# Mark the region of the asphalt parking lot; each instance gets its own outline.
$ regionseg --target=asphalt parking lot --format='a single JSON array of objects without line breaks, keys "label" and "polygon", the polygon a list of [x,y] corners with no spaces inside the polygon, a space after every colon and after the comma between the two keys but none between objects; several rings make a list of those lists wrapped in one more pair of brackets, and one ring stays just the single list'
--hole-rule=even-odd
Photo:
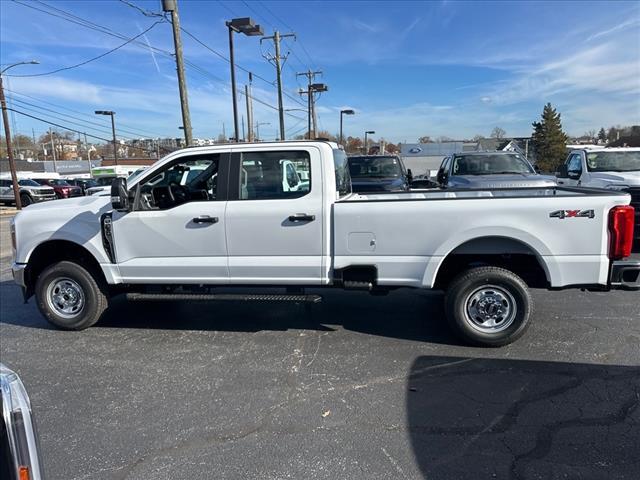
[{"label": "asphalt parking lot", "polygon": [[241,303],[199,304],[116,302],[100,324],[83,332],[63,332],[50,328],[32,302],[23,305],[19,289],[11,282],[8,216],[1,216],[0,359],[22,377],[36,412],[47,479],[420,479],[538,478],[640,479],[640,295],[636,292],[589,293],[536,291],[534,321],[526,336],[514,344],[500,349],[479,349],[462,346],[444,326],[441,294],[399,289],[386,297],[372,297],[365,293],[328,292],[323,303],[306,310],[303,306]]}]

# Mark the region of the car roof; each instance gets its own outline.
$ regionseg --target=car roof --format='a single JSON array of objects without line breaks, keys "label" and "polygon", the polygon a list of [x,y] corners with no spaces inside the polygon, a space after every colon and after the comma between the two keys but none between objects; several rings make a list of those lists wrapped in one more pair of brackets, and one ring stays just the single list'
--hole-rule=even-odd
[{"label": "car roof", "polygon": [[597,148],[585,148],[573,149],[572,152],[577,151],[585,151],[590,153],[607,152],[640,152],[640,147],[613,147],[609,148],[603,147]]}]

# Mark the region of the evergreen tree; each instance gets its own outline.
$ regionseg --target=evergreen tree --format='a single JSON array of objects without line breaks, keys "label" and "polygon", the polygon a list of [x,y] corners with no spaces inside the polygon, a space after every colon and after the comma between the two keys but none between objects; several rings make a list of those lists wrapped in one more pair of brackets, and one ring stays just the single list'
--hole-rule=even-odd
[{"label": "evergreen tree", "polygon": [[550,172],[555,170],[556,167],[565,160],[566,154],[566,149],[567,135],[563,132],[561,122],[561,115],[559,115],[549,102],[544,107],[540,122],[533,122],[533,129],[532,141],[536,152],[537,164],[541,170]]},{"label": "evergreen tree", "polygon": [[609,142],[613,142],[617,140],[618,138],[619,132],[617,128],[612,126],[608,131],[607,135],[607,139]]},{"label": "evergreen tree", "polygon": [[607,138],[607,136],[606,132],[604,128],[601,128],[599,132],[597,137],[600,142],[602,143],[606,142]]}]

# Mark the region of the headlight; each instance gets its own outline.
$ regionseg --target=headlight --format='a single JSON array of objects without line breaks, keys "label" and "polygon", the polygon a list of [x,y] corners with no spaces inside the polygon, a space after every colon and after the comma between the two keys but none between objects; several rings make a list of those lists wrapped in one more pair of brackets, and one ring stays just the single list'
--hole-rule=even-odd
[{"label": "headlight", "polygon": [[620,191],[627,190],[630,188],[629,185],[613,184],[611,184],[606,187],[608,189]]},{"label": "headlight", "polygon": [[0,387],[2,398],[2,425],[5,430],[2,440],[2,450],[8,449],[10,463],[9,468],[15,472],[15,479],[42,480],[41,464],[38,454],[38,443],[35,424],[32,414],[30,401],[23,384],[18,375],[0,363]]}]

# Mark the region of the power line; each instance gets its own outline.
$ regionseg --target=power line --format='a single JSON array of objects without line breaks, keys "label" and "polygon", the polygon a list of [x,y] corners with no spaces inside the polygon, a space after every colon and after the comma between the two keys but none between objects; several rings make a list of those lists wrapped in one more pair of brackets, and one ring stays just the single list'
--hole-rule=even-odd
[{"label": "power line", "polygon": [[[55,126],[59,128],[79,134],[85,135],[89,137],[104,141],[104,142],[109,143],[113,142],[113,138],[106,138],[91,134],[84,131],[77,130],[68,126],[53,122],[43,118],[33,115],[11,108],[6,109],[18,114],[40,121],[47,124]],[[128,145],[129,148],[155,153],[157,151],[153,149],[145,149],[144,147],[140,147]]]},{"label": "power line", "polygon": [[144,9],[126,0],[118,0],[122,3],[128,6],[137,10],[144,15],[148,17],[161,17],[165,18],[163,14],[162,13],[154,12],[147,10]]},{"label": "power line", "polygon": [[[256,2],[261,5],[263,9],[265,9],[275,20],[280,22],[283,26],[292,31],[295,30],[292,28],[272,11],[264,2],[258,1]],[[309,53],[303,44],[302,40],[299,40],[298,43],[309,60],[312,65],[315,64]]]},{"label": "power line", "polygon": [[[225,56],[219,52],[209,46],[199,39],[194,35],[182,27],[180,28],[184,33],[195,41],[199,44],[219,57],[228,63],[231,61]],[[275,86],[275,82],[272,82],[257,74],[241,66],[236,64],[236,67],[243,71],[247,73],[251,73],[255,77],[272,86]],[[283,92],[283,94],[293,101],[299,104],[299,105],[303,105],[299,100],[286,92]]]},{"label": "power line", "polygon": [[[95,125],[99,127],[99,129],[94,127],[87,127],[95,130],[104,129],[106,133],[110,133],[108,125],[94,121],[84,120],[84,119],[50,109],[15,98],[8,96],[14,102],[20,103],[19,107],[32,111],[35,111],[31,107],[36,108],[35,112],[40,114],[40,110],[50,112],[54,114],[59,115],[83,122],[84,124]],[[128,133],[139,137],[139,134],[131,131],[119,125],[118,131]],[[125,135],[119,135],[126,139],[134,139],[134,137],[129,137]],[[69,120],[58,118],[58,119],[72,123],[76,123]],[[79,125],[83,126],[85,125],[81,124]]]},{"label": "power line", "polygon": [[[27,98],[49,105],[80,115],[93,119],[98,118],[93,115],[66,107],[61,105],[44,100],[40,99],[36,97],[19,92],[10,89],[5,87],[5,91],[12,93],[12,94]],[[144,137],[150,135],[154,137],[162,137],[155,133],[141,129],[133,128],[130,125],[119,122],[119,127],[123,126],[127,128],[130,132]],[[109,126],[106,123],[105,126]]]},{"label": "power line", "polygon": [[165,20],[161,20],[155,22],[148,28],[139,34],[129,39],[125,42],[114,48],[97,56],[77,64],[42,73],[32,74],[5,74],[6,76],[15,77],[36,77],[49,75],[64,71],[73,69],[87,64],[104,57],[116,51],[134,41],[138,38],[144,35],[151,30],[157,25],[165,22]]},{"label": "power line", "polygon": [[[18,114],[26,116],[36,120],[38,120],[51,125],[70,131],[81,134],[85,134],[85,132],[74,129],[67,126],[52,122],[42,118],[32,115],[26,113],[12,108],[7,108],[7,110],[10,110]],[[109,139],[86,133],[87,137],[95,138],[107,142],[112,142],[114,139]]]},{"label": "power line", "polygon": [[[273,30],[277,30],[277,27],[266,19],[264,16],[259,13],[246,1],[242,0],[242,3],[258,17],[262,18],[268,25],[272,27]],[[283,39],[283,43],[289,48],[290,52],[305,69],[310,69],[299,57],[293,49],[286,39]],[[287,65],[295,74],[295,69],[291,66],[287,64]],[[290,31],[295,31],[291,28],[289,28]]]}]

